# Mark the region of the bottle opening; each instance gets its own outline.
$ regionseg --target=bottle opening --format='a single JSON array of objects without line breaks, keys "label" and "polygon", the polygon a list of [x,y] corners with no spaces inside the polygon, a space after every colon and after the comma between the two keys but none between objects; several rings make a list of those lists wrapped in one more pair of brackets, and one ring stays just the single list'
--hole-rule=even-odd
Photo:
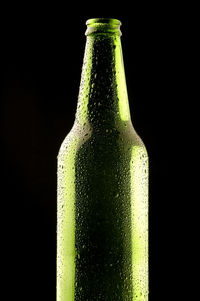
[{"label": "bottle opening", "polygon": [[121,23],[118,19],[110,18],[94,18],[87,20],[86,24],[87,26],[86,35],[89,35],[93,33],[113,33],[121,35],[121,33],[120,29]]},{"label": "bottle opening", "polygon": [[108,18],[94,18],[87,20],[86,25],[90,26],[96,24],[100,24],[98,23],[105,24],[116,25],[120,26],[121,24],[121,23],[118,19]]}]

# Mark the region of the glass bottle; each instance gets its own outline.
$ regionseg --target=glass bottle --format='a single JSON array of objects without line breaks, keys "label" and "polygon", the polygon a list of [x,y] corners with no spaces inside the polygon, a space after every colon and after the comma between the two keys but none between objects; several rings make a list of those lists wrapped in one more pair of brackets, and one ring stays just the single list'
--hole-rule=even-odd
[{"label": "glass bottle", "polygon": [[133,128],[130,115],[120,37],[121,33],[119,20],[107,18],[88,19],[86,34],[87,38],[75,121],[71,131],[64,140],[58,153],[58,196],[57,219],[57,301],[148,301],[148,157],[144,144]]}]

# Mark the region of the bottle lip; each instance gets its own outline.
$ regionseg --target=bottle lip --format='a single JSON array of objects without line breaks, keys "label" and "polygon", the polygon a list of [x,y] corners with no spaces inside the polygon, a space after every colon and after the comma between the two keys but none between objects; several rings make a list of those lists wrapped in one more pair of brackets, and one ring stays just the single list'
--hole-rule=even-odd
[{"label": "bottle lip", "polygon": [[99,34],[106,33],[110,33],[114,34],[121,35],[120,27],[122,22],[117,19],[111,18],[91,18],[93,19],[88,19],[86,23],[87,27],[86,33],[84,34],[89,35],[95,33],[101,33]]},{"label": "bottle lip", "polygon": [[112,18],[92,18],[90,19],[89,19],[86,21],[86,25],[90,26],[96,24],[104,24],[113,25],[117,26],[116,25],[120,26],[122,24],[120,20]]}]

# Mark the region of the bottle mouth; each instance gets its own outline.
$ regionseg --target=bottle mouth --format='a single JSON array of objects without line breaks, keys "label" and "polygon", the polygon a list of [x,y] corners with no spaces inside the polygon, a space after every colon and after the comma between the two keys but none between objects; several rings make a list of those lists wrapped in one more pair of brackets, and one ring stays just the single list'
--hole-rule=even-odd
[{"label": "bottle mouth", "polygon": [[121,35],[121,33],[120,29],[121,23],[118,19],[108,18],[94,18],[87,20],[86,24],[87,26],[86,35],[89,35],[93,33],[113,33]]},{"label": "bottle mouth", "polygon": [[94,18],[87,20],[86,25],[90,26],[96,24],[103,24],[116,25],[120,26],[121,24],[121,23],[118,19],[108,18]]}]

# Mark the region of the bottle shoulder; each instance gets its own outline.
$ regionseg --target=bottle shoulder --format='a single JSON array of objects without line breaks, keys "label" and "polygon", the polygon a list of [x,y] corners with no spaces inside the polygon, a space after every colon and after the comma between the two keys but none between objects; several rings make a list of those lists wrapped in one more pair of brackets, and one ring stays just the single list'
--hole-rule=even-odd
[{"label": "bottle shoulder", "polygon": [[58,153],[58,158],[68,151],[73,148],[73,146],[76,142],[78,138],[74,130],[74,127],[72,127],[72,128],[65,137],[60,146]]},{"label": "bottle shoulder", "polygon": [[145,146],[140,136],[136,132],[132,126],[123,129],[115,128],[96,129],[92,129],[88,126],[80,126],[74,125],[70,132],[68,134],[63,141],[59,150],[58,157],[68,155],[75,156],[80,149],[84,149],[85,151],[89,153],[93,151],[98,152],[104,153],[105,155],[111,153],[116,149],[125,154],[132,149],[137,149],[147,157],[148,157],[147,151]]}]

